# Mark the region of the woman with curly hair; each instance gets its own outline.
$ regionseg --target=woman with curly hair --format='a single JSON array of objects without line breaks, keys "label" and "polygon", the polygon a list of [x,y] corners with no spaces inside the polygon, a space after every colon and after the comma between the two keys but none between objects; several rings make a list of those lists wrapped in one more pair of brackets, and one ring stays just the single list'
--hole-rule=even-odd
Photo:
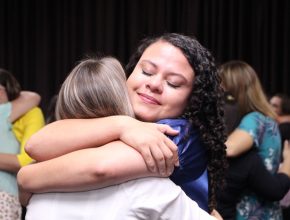
[{"label": "woman with curly hair", "polygon": [[[215,194],[218,187],[222,185],[224,172],[227,165],[225,156],[223,112],[221,107],[223,96],[213,57],[198,41],[193,38],[179,34],[170,33],[154,38],[148,38],[142,41],[136,52],[131,58],[127,67],[127,72],[131,73],[127,81],[127,86],[136,119],[126,116],[113,116],[95,119],[70,119],[58,121],[48,125],[30,140],[26,149],[33,158],[43,162],[22,169],[19,175],[19,180],[22,188],[33,193],[57,191],[75,191],[95,189],[142,177],[155,176],[166,177],[173,173],[170,177],[176,184],[180,185],[188,195],[207,211],[211,211],[216,207]],[[179,131],[185,135],[181,141],[183,145],[177,147],[165,134],[173,136],[178,134],[168,126],[152,122],[166,123],[164,119],[186,119],[192,128]],[[135,149],[139,154],[125,153],[114,154],[113,150],[108,152],[106,157],[92,157],[92,150],[107,149],[110,144],[116,145],[116,139]],[[143,166],[132,163],[137,155]],[[178,128],[178,124],[173,120],[171,126]],[[70,163],[77,158],[80,163],[76,164]],[[44,160],[52,159],[47,166]],[[35,178],[29,178],[29,171]],[[93,148],[93,147],[105,145],[104,147]],[[49,180],[45,179],[49,172]],[[87,151],[87,158],[83,157]],[[190,144],[185,144],[188,139]],[[142,154],[144,161],[140,159]],[[72,152],[78,150],[78,153]]]}]

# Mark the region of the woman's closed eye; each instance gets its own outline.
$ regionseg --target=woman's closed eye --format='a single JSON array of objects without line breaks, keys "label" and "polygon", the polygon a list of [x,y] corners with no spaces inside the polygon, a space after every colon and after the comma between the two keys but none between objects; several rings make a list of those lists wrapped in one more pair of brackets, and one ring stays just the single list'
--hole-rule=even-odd
[{"label": "woman's closed eye", "polygon": [[142,69],[142,74],[146,75],[147,76],[151,76],[152,74],[148,72],[146,72],[143,70]]},{"label": "woman's closed eye", "polygon": [[177,88],[181,86],[179,84],[168,81],[167,82],[168,86],[172,87],[173,88]]},{"label": "woman's closed eye", "polygon": [[[181,84],[183,84],[178,81],[180,80],[172,79],[167,79],[169,80],[164,79],[165,82],[166,80],[167,85],[170,87],[175,89],[181,87]],[[148,72],[150,71],[146,71],[142,69],[142,74],[146,76],[151,77],[153,75],[155,74],[153,73]],[[170,76],[169,78],[171,78]]]}]

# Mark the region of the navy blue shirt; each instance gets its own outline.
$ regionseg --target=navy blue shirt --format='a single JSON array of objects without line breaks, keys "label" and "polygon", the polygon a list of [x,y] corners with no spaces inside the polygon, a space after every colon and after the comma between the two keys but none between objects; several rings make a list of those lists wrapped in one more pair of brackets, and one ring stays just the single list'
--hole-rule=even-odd
[{"label": "navy blue shirt", "polygon": [[173,141],[178,147],[179,167],[175,167],[174,171],[170,177],[173,182],[181,187],[186,194],[193,200],[197,202],[200,207],[206,211],[209,211],[208,206],[208,187],[207,164],[207,157],[205,148],[201,142],[200,139],[199,131],[192,126],[187,120],[183,119],[166,119],[158,121],[159,124],[166,124],[170,126],[174,129],[179,131],[179,135],[170,137]]}]

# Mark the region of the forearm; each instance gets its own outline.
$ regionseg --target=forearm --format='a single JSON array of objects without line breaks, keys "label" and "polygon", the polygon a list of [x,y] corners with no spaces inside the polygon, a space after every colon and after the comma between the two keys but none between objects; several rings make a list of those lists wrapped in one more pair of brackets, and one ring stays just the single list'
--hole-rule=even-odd
[{"label": "forearm", "polygon": [[253,190],[260,196],[268,200],[274,201],[278,201],[282,199],[288,191],[290,186],[290,180],[288,176],[282,173],[280,173],[272,175],[269,173],[263,175],[262,173],[256,173],[256,179],[260,178],[259,179],[259,180],[253,182],[252,186]]},{"label": "forearm", "polygon": [[27,112],[34,107],[35,107],[40,103],[41,97],[37,93],[28,91],[23,91],[19,94],[21,95],[16,99],[12,101],[12,111],[10,117],[10,121],[13,122],[21,116]]},{"label": "forearm", "polygon": [[123,128],[124,120],[128,120],[129,117],[125,116],[112,116],[110,117],[91,119],[69,119],[57,121],[49,124],[44,127],[32,136],[28,141],[25,147],[26,152],[34,159],[38,161],[42,161],[54,158],[77,150],[99,146],[103,145],[112,141],[119,139],[120,133]]},{"label": "forearm", "polygon": [[13,154],[10,154],[0,153],[0,170],[9,172],[13,173],[17,173],[19,170],[20,169],[20,165],[18,159],[17,160],[17,155]]},{"label": "forearm", "polygon": [[97,148],[84,149],[70,153],[54,159],[26,166],[22,168],[18,174],[18,181],[20,186],[26,191],[35,193],[59,191],[61,192],[72,191],[81,191],[99,188],[124,182],[135,178],[158,175],[148,171],[143,159],[139,153],[121,142],[114,142],[107,145]]},{"label": "forearm", "polygon": [[18,172],[20,168],[20,164],[19,163],[16,155],[14,154],[8,154],[0,153],[0,170],[7,171],[7,172],[16,173]]},{"label": "forearm", "polygon": [[227,148],[227,150],[226,148],[227,157],[234,157],[238,156],[247,151],[250,150],[253,145],[254,142],[252,137],[250,134],[245,131],[238,129],[236,129],[230,134],[225,144]]},{"label": "forearm", "polygon": [[288,191],[290,186],[290,178],[284,173],[273,174],[268,171],[265,166],[262,160],[258,154],[257,152],[253,151],[249,153],[251,157],[252,158],[246,158],[246,162],[249,163],[253,163],[250,167],[248,179],[248,183],[250,187],[255,192],[261,197],[262,197],[268,200],[276,201],[281,200]]},{"label": "forearm", "polygon": [[[63,157],[50,160],[29,165],[22,167],[18,173],[17,178],[19,187],[25,191],[30,192],[37,193],[48,192],[52,191],[53,192],[65,192],[69,189],[72,191],[78,191],[79,184],[78,180],[82,180],[84,187],[88,187],[89,183],[90,171],[86,170],[87,172],[83,177],[79,167],[73,170],[71,169],[68,162],[69,157],[72,164],[80,163],[68,155]],[[85,169],[81,162],[79,166]],[[64,162],[65,164],[61,164]]]}]

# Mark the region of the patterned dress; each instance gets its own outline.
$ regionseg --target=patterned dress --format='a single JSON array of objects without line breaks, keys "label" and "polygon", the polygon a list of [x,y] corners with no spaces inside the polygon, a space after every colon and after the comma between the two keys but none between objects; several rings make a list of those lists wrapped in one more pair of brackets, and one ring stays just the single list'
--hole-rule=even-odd
[{"label": "patterned dress", "polygon": [[[11,173],[0,170],[0,219],[11,220],[16,220],[21,218],[21,206],[18,200],[18,188],[16,179],[16,175]],[[0,104],[0,153],[17,154],[19,151],[19,144],[14,135],[12,131],[12,126],[9,120],[9,117],[11,113],[11,107],[12,109],[11,103],[7,103],[3,104]]]},{"label": "patterned dress", "polygon": [[[258,112],[252,112],[244,116],[238,128],[247,132],[252,136],[254,141],[254,145],[258,150],[258,154],[262,159],[266,169],[272,173],[276,173],[278,169],[280,163],[281,145],[281,139],[280,134],[277,123],[273,119],[269,118]],[[278,202],[274,202],[265,200],[259,197],[254,193],[249,190],[242,196],[241,200],[237,206],[237,218],[235,219],[242,220],[256,219],[271,220],[282,220],[281,209]]]}]

